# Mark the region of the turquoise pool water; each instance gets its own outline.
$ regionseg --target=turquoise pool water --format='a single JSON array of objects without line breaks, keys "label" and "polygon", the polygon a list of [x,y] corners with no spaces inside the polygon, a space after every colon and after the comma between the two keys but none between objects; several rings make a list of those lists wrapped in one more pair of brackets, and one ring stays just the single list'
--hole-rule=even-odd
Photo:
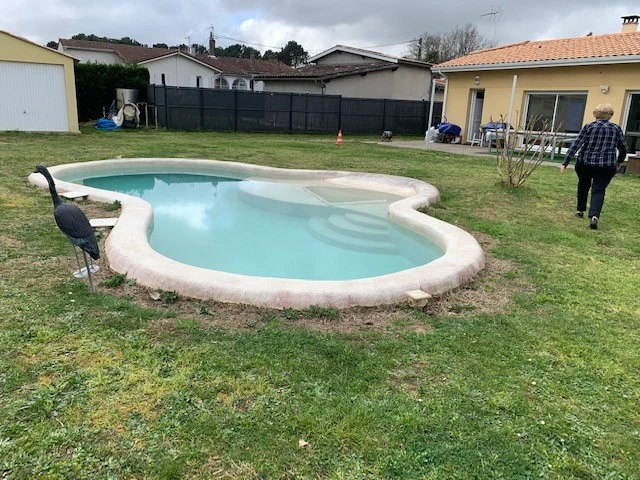
[{"label": "turquoise pool water", "polygon": [[162,255],[183,263],[209,269],[252,276],[315,280],[350,280],[389,274],[425,264],[443,255],[442,250],[430,241],[385,219],[388,204],[401,198],[377,192],[289,181],[245,180],[202,175],[165,173],[161,174],[134,174],[82,179],[84,185],[136,196],[148,201],[154,208],[154,224],[149,236],[150,246]]}]

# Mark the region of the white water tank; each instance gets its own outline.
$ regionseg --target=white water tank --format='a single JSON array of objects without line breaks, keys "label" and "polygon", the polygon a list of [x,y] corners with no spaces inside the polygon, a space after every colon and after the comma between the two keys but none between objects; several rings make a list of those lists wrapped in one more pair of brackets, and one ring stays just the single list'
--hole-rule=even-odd
[{"label": "white water tank", "polygon": [[116,88],[116,102],[117,110],[119,111],[125,103],[131,103],[136,104],[138,100],[138,89],[132,89]]}]

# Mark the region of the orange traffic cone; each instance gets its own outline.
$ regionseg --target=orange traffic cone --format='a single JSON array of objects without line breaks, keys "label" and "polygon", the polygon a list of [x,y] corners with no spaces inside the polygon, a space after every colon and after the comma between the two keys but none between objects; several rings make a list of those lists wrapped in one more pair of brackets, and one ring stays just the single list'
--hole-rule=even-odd
[{"label": "orange traffic cone", "polygon": [[338,133],[336,143],[336,145],[342,145],[343,143],[343,139],[342,130],[339,130]]}]

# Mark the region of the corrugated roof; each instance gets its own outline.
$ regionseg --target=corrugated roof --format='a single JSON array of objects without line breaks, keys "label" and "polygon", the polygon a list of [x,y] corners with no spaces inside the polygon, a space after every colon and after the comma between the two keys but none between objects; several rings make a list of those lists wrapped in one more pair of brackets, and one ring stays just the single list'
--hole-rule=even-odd
[{"label": "corrugated roof", "polygon": [[474,67],[490,65],[513,64],[535,62],[548,62],[555,61],[560,63],[583,59],[593,59],[632,56],[640,55],[640,32],[621,33],[597,35],[540,41],[528,41],[477,51],[461,57],[439,64],[436,68],[465,67]]}]

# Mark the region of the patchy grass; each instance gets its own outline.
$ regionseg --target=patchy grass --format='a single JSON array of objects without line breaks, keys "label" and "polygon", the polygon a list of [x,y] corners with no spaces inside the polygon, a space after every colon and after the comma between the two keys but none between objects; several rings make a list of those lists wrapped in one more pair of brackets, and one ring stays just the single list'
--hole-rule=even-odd
[{"label": "patchy grass", "polygon": [[[640,462],[639,299],[640,218],[637,213],[639,177],[617,176],[608,190],[600,230],[590,232],[587,221],[573,218],[576,176],[541,166],[520,190],[502,189],[492,159],[464,157],[432,151],[389,148],[367,143],[375,138],[345,136],[345,144],[338,149],[329,136],[145,131],[98,132],[86,128],[77,136],[8,133],[0,135],[0,222],[0,423],[0,473],[7,478],[487,478],[636,478]],[[416,177],[438,186],[443,200],[424,212],[473,232],[487,253],[487,268],[472,282],[436,298],[420,311],[404,305],[336,310],[316,308],[275,310],[174,297],[169,303],[130,278],[111,288],[99,285],[94,295],[83,281],[70,277],[76,263],[68,241],[55,228],[48,192],[30,187],[25,179],[37,163],[53,164],[127,156],[211,158],[283,167],[358,170]],[[105,216],[105,206],[88,202],[79,206],[97,216]],[[96,284],[114,275],[103,257]]]}]

